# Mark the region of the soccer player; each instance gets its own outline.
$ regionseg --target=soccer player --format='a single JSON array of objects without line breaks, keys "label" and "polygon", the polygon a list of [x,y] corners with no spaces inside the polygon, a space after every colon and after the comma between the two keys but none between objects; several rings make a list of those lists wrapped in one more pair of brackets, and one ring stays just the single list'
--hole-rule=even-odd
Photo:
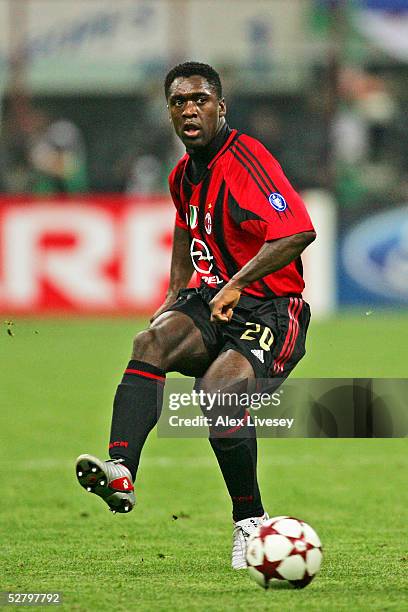
[{"label": "soccer player", "polygon": [[[210,65],[188,61],[171,69],[165,80],[165,94],[170,119],[187,152],[170,174],[169,185],[176,212],[169,287],[165,301],[152,318],[150,327],[136,336],[131,357],[115,396],[109,449],[110,461],[103,461],[91,455],[81,455],[77,461],[77,477],[83,487],[103,498],[113,512],[129,512],[135,504],[134,483],[143,446],[160,413],[166,373],[172,371],[200,378],[200,388],[209,393],[224,389],[245,389],[257,379],[279,385],[305,353],[305,339],[310,317],[309,305],[301,298],[303,287],[301,253],[315,238],[315,232],[303,202],[286,178],[278,162],[260,142],[229,127],[226,121],[226,105],[219,76]],[[241,426],[210,428],[210,442],[220,466],[232,503],[234,525],[232,567],[238,569],[246,567],[246,541],[250,533],[266,518],[257,481],[257,442],[247,417]],[[201,281],[199,288],[187,288],[195,270]]]}]

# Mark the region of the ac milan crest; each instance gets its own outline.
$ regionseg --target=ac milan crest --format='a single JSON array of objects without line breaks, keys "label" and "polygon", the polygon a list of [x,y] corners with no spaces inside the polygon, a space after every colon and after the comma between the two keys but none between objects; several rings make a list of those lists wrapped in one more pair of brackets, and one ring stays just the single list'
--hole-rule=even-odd
[{"label": "ac milan crest", "polygon": [[208,211],[205,216],[205,223],[204,223],[207,234],[211,234],[212,228],[212,220],[211,215]]}]

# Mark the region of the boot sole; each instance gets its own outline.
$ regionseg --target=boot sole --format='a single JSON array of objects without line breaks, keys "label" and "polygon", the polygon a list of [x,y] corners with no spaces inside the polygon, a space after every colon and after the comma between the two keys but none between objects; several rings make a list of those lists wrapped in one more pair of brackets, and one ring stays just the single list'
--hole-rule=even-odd
[{"label": "boot sole", "polygon": [[133,509],[133,505],[127,493],[113,490],[108,486],[108,477],[104,469],[104,463],[97,458],[91,455],[82,455],[77,459],[76,466],[76,475],[79,483],[87,492],[95,494],[103,499],[107,504],[110,510],[114,513],[128,513]]}]

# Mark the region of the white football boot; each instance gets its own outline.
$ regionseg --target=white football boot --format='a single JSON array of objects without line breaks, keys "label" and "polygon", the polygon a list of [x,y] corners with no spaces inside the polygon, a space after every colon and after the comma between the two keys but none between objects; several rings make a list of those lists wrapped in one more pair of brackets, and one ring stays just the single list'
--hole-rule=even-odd
[{"label": "white football boot", "polygon": [[266,513],[261,517],[250,517],[234,523],[232,553],[232,568],[238,570],[247,568],[246,554],[247,544],[247,540],[252,533],[269,518],[268,514]]},{"label": "white football boot", "polygon": [[103,461],[94,456],[87,454],[83,454],[78,457],[76,461],[76,475],[81,486],[91,493],[94,493],[102,498],[108,505],[110,510],[114,513],[118,512],[123,513],[130,512],[133,508],[135,504],[135,497],[132,477],[129,471],[122,463],[122,459]]}]

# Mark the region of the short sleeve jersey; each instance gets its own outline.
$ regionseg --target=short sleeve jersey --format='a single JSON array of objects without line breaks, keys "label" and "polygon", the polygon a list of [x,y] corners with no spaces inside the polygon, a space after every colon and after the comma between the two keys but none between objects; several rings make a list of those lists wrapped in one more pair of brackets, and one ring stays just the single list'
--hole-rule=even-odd
[{"label": "short sleeve jersey", "polygon": [[[189,159],[188,153],[179,161],[169,177],[170,192],[176,208],[176,224],[190,233],[190,253],[194,267],[202,282],[214,288],[219,288],[256,255],[264,243],[314,229],[304,203],[299,195],[290,184],[278,162],[258,140],[233,130],[227,140],[211,160],[200,182],[194,185],[187,176],[186,169]],[[242,293],[262,298],[301,294],[304,286],[300,256],[283,268],[247,286]]]}]

